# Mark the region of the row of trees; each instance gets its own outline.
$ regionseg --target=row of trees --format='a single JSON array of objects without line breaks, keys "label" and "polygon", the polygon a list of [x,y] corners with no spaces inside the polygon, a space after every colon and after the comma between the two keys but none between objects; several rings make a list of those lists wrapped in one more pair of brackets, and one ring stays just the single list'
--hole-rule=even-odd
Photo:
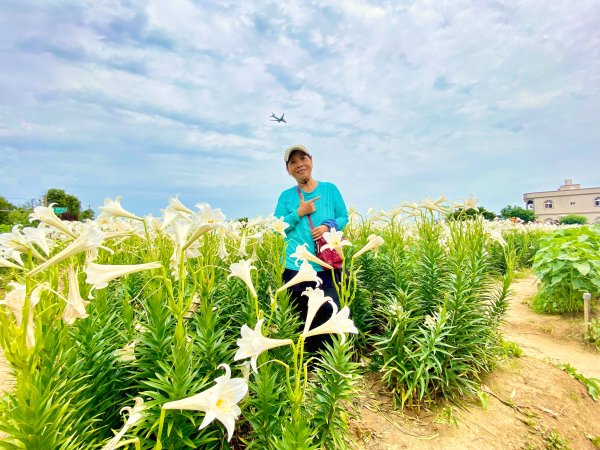
[{"label": "row of trees", "polygon": [[461,208],[451,213],[449,217],[456,219],[463,217],[472,217],[478,215],[482,215],[485,220],[493,220],[498,217],[506,219],[513,218],[518,218],[526,222],[531,222],[535,220],[535,215],[532,211],[516,206],[511,206],[509,205],[502,209],[499,217],[495,212],[486,210],[485,207],[481,206],[477,208],[471,208],[466,210],[466,211]]},{"label": "row of trees", "polygon": [[[64,190],[54,188],[48,190],[44,196],[46,204],[56,203],[55,207],[62,207],[68,210],[58,216],[62,219],[71,221],[90,219],[94,219],[94,211],[91,209],[82,210],[81,201],[74,195],[66,193]],[[31,204],[14,205],[1,195],[0,197],[0,227],[5,228],[9,228],[16,224],[20,224],[25,225],[29,224],[29,215],[32,210]]]},{"label": "row of trees", "polygon": [[[533,211],[517,206],[511,206],[509,205],[501,210],[500,217],[505,219],[516,218],[520,219],[524,222],[527,223],[535,221],[536,217]],[[483,207],[476,208],[472,208],[465,211],[462,208],[457,210],[450,214],[450,218],[459,219],[465,217],[471,217],[477,215],[481,215],[488,220],[494,220],[497,216],[494,212],[488,211]],[[561,217],[558,222],[561,224],[580,224],[582,225],[587,223],[587,218],[584,216],[571,214]]]}]

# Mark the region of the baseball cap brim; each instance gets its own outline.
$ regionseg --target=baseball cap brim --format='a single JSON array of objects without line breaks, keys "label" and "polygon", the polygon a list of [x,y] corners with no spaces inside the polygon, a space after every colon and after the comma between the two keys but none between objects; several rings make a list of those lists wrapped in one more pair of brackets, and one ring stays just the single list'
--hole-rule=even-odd
[{"label": "baseball cap brim", "polygon": [[310,157],[312,157],[312,156],[308,150],[304,146],[300,145],[295,145],[293,146],[292,146],[287,149],[286,150],[284,154],[284,162],[287,164],[291,155],[294,151],[299,151],[304,153]]}]

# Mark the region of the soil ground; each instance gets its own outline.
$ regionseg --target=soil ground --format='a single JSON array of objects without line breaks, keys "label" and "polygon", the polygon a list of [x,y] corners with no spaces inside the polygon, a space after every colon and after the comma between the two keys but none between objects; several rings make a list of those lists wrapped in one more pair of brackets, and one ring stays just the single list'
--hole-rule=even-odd
[{"label": "soil ground", "polygon": [[523,350],[522,358],[512,358],[485,378],[483,390],[488,391],[488,404],[485,410],[477,399],[457,404],[440,405],[430,410],[400,412],[394,409],[389,395],[375,377],[367,377],[364,382],[365,396],[359,409],[360,415],[352,424],[358,448],[368,450],[415,449],[553,449],[570,448],[577,449],[596,448],[590,439],[600,436],[600,403],[593,401],[582,384],[554,365],[558,363],[569,363],[585,376],[600,378],[600,353],[582,342],[582,319],[567,319],[556,316],[539,315],[531,311],[525,303],[537,292],[536,279],[530,275],[515,282],[511,289],[510,303],[505,328],[505,339],[518,343]]},{"label": "soil ground", "polygon": [[[529,276],[514,282],[504,331],[507,339],[518,343],[524,351],[523,357],[510,359],[486,378],[484,388],[488,393],[488,404],[485,410],[478,399],[455,404],[440,405],[430,410],[402,412],[394,408],[390,397],[374,375],[366,377],[363,382],[363,396],[358,402],[360,416],[351,422],[356,441],[356,448],[365,450],[426,449],[563,449],[593,449],[592,438],[600,436],[600,403],[593,401],[583,385],[555,366],[552,362],[569,363],[585,376],[600,378],[600,353],[582,342],[581,320],[535,314],[525,304],[537,290],[536,279]],[[10,389],[12,385],[7,365],[0,348],[0,394]]]}]

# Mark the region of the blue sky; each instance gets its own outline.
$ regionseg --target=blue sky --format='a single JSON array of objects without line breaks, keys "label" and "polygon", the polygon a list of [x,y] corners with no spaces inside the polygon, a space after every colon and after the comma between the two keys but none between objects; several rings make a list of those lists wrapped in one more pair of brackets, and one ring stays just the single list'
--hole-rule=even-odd
[{"label": "blue sky", "polygon": [[[189,0],[123,1],[47,1],[7,0],[0,5],[0,194],[16,203],[39,197],[50,187],[62,188],[96,209],[106,197],[123,196],[122,205],[137,214],[158,213],[176,193],[189,206],[202,201],[222,209],[229,218],[272,213],[280,191],[292,185],[281,157],[286,146],[301,142],[314,153],[314,178],[336,182],[349,206],[390,208],[400,203],[443,194],[456,201],[474,194],[486,208],[498,211],[507,204],[521,204],[524,192],[556,189],[567,177],[586,187],[600,186],[600,1],[460,1],[373,2],[359,1],[194,2]],[[288,123],[280,125],[269,121],[270,112],[284,113]]]}]

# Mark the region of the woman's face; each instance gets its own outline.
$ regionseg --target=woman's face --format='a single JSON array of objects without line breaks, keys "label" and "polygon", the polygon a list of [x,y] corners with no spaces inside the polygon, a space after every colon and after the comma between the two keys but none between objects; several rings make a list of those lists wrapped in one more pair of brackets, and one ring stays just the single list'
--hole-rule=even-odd
[{"label": "woman's face", "polygon": [[291,155],[288,161],[287,166],[287,170],[290,175],[296,179],[299,184],[304,184],[312,178],[312,171],[313,165],[312,160],[309,156],[304,153],[300,151],[294,151]]}]

